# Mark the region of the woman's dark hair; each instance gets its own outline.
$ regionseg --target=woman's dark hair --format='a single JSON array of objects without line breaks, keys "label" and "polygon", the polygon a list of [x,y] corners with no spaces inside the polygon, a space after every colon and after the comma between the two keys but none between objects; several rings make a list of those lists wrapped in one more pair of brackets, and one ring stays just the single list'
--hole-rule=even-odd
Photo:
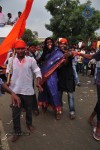
[{"label": "woman's dark hair", "polygon": [[46,38],[44,42],[44,46],[43,50],[46,51],[48,50],[47,43],[48,40],[51,40],[52,44],[52,50],[54,47],[54,40],[52,38],[48,37],[49,38]]},{"label": "woman's dark hair", "polygon": [[52,38],[48,37],[49,38],[46,38],[44,42],[43,53],[41,57],[42,61],[43,59],[44,61],[45,55],[49,52],[51,51],[48,51],[47,42],[49,40],[51,40],[52,44],[52,47],[51,52],[54,48],[54,44],[55,46],[54,41]]}]

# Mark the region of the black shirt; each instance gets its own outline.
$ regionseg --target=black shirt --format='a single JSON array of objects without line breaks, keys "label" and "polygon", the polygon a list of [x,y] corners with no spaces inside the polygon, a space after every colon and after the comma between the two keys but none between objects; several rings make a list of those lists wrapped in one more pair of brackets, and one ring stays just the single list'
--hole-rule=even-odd
[{"label": "black shirt", "polygon": [[96,61],[100,61],[100,50],[94,54],[93,57]]}]

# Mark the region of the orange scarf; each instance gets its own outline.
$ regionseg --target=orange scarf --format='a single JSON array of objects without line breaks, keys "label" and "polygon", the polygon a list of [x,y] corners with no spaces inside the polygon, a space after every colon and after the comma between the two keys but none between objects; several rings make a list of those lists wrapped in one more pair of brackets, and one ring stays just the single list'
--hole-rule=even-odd
[{"label": "orange scarf", "polygon": [[12,46],[16,39],[17,39],[21,38],[23,34],[25,29],[26,19],[27,19],[31,9],[32,5],[32,4],[34,0],[27,0],[26,2],[26,6],[22,14],[16,23],[11,31],[5,39],[0,46],[0,65],[1,67],[4,63],[4,62],[6,59],[8,51],[12,48]]}]

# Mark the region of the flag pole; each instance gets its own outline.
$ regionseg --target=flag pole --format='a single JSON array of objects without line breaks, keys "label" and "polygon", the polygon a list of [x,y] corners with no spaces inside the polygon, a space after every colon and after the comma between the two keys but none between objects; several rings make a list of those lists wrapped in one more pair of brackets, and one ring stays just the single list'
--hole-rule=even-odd
[{"label": "flag pole", "polygon": [[14,48],[12,56],[12,60],[10,64],[9,74],[8,72],[7,77],[7,85],[9,85],[10,81],[11,74],[12,70],[13,62],[15,55],[15,50]]}]

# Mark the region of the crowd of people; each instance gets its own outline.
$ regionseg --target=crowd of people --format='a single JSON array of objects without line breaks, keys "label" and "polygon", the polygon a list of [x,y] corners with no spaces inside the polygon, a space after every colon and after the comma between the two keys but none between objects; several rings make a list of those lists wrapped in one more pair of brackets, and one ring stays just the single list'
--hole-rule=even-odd
[{"label": "crowd of people", "polygon": [[2,7],[0,5],[0,27],[4,27],[6,25],[14,25],[20,17],[22,13],[21,11],[18,12],[18,16],[13,20],[12,19],[12,13],[8,12],[10,13],[7,13],[7,15],[4,14],[2,10]]},{"label": "crowd of people", "polygon": [[[75,101],[74,93],[75,91],[75,85],[81,86],[81,84],[78,75],[80,72],[84,76],[85,74],[88,75],[88,69],[92,69],[90,75],[95,76],[95,82],[97,85],[97,97],[98,99],[94,110],[89,119],[89,122],[92,126],[94,123],[94,117],[97,116],[97,121],[95,124],[95,132],[93,132],[93,136],[96,140],[100,140],[100,64],[100,45],[98,45],[99,39],[97,43],[96,49],[93,48],[92,43],[90,45],[90,39],[88,43],[89,44],[87,49],[86,45],[81,39],[78,44],[69,45],[68,41],[64,38],[60,38],[55,41],[49,37],[45,39],[44,44],[36,47],[32,45],[27,47],[26,43],[22,40],[18,40],[13,44],[12,51],[10,51],[9,57],[6,62],[7,67],[6,72],[8,77],[10,73],[10,78],[7,83],[12,91],[18,96],[19,100],[15,98],[14,99],[11,105],[12,109],[13,122],[14,134],[12,138],[12,142],[15,142],[20,136],[21,132],[20,117],[22,109],[26,112],[26,125],[29,131],[32,132],[34,131],[34,127],[32,124],[32,112],[39,116],[39,110],[41,107],[44,113],[48,110],[49,106],[54,112],[55,118],[60,121],[62,114],[63,102],[62,95],[63,97],[63,92],[67,92],[69,109],[69,116],[71,120],[76,118]],[[34,88],[34,83],[39,90],[37,98]],[[36,77],[36,83],[34,81]],[[34,77],[33,72],[35,75]]]},{"label": "crowd of people", "polygon": [[[81,83],[79,78],[79,74],[93,76],[94,78],[94,82],[97,86],[97,102],[95,107],[89,119],[89,123],[94,126],[94,117],[97,116],[97,121],[95,124],[95,131],[93,131],[93,136],[96,140],[100,141],[100,39],[96,40],[95,39],[92,43],[90,37],[86,44],[81,38],[78,43],[70,45],[66,38],[59,38],[55,41],[49,37],[44,40],[44,45],[36,47],[32,45],[28,47],[23,40],[16,40],[12,48],[8,54],[7,60],[4,62],[7,67],[6,71],[7,77],[7,86],[0,77],[0,90],[4,89],[12,95],[12,104],[10,105],[12,109],[13,126],[14,132],[12,139],[12,142],[15,142],[20,137],[21,133],[21,129],[20,120],[21,112],[22,110],[26,112],[26,124],[27,128],[30,132],[34,132],[34,127],[32,124],[32,112],[39,116],[39,108],[42,108],[44,114],[50,106],[54,112],[55,118],[60,121],[62,114],[63,102],[62,95],[63,97],[63,92],[67,92],[69,109],[69,116],[71,120],[76,118],[75,99],[74,94],[76,85],[81,87]],[[12,22],[12,14],[10,13],[7,14],[7,18],[5,21],[5,16],[2,11],[2,7],[0,5],[0,27],[7,25],[14,25],[22,13],[18,11],[18,17]],[[35,84],[38,89],[38,98],[36,95],[34,88]],[[88,70],[91,70],[89,75]],[[35,81],[36,78],[36,83]]]}]

